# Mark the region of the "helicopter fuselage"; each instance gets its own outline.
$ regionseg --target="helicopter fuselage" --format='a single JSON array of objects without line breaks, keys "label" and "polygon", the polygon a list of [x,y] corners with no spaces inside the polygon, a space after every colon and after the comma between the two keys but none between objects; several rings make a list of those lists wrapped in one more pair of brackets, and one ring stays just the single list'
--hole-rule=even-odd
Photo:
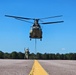
[{"label": "helicopter fuselage", "polygon": [[37,19],[36,19],[33,25],[31,30],[30,31],[30,37],[29,35],[30,39],[40,39],[41,41],[42,37],[42,30],[40,25],[39,24]]}]

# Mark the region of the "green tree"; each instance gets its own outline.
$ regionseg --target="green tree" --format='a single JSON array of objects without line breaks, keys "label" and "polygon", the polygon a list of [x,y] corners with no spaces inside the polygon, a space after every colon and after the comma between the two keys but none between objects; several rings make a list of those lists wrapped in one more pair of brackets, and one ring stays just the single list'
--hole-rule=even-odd
[{"label": "green tree", "polygon": [[4,53],[4,59],[10,59],[11,57],[10,58],[10,53],[6,53],[8,52]]},{"label": "green tree", "polygon": [[60,55],[60,59],[65,60],[65,56],[66,55],[62,54]]},{"label": "green tree", "polygon": [[3,59],[4,58],[4,54],[1,50],[0,52],[0,59]]},{"label": "green tree", "polygon": [[24,59],[24,53],[20,52],[18,54],[18,58],[20,59]]},{"label": "green tree", "polygon": [[48,59],[49,57],[50,56],[46,53],[45,53],[43,54],[42,55],[42,59]]},{"label": "green tree", "polygon": [[56,59],[56,55],[55,54],[51,54],[51,58],[52,60]]},{"label": "green tree", "polygon": [[30,53],[29,55],[29,59],[35,59],[36,57],[37,56],[33,53]]},{"label": "green tree", "polygon": [[37,59],[42,59],[41,54],[42,53],[37,53],[36,55]]},{"label": "green tree", "polygon": [[15,51],[14,50],[11,54],[11,58],[14,59],[18,59],[18,53]]},{"label": "green tree", "polygon": [[74,60],[76,60],[76,53],[74,53]]},{"label": "green tree", "polygon": [[60,59],[60,54],[58,52],[55,57],[57,58],[55,59]]}]

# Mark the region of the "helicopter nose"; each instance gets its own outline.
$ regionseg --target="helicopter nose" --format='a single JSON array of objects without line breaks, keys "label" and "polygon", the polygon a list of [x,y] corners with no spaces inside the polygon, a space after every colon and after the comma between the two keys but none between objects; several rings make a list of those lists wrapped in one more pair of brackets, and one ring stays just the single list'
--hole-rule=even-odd
[{"label": "helicopter nose", "polygon": [[32,33],[32,30],[30,30],[30,33]]}]

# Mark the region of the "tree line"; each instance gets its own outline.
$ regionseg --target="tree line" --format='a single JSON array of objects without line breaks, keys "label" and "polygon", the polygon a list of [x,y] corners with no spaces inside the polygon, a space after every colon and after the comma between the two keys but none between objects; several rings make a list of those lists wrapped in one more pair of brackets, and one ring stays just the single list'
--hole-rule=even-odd
[{"label": "tree line", "polygon": [[[76,53],[68,53],[64,54],[56,53],[57,54],[51,53],[43,53],[45,54],[39,53],[35,54],[33,53],[29,53],[29,59],[36,59],[49,60],[76,60]],[[19,52],[14,51],[10,53],[5,52],[5,53],[1,51],[0,52],[0,59],[27,59],[25,57],[25,53]]]}]

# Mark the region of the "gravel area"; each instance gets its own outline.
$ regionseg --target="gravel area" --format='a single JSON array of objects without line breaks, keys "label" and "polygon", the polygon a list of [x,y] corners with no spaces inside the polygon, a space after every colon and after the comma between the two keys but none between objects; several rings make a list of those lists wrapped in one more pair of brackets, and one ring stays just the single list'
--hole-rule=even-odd
[{"label": "gravel area", "polygon": [[76,61],[74,60],[75,61],[71,60],[39,60],[40,63],[43,67],[48,73],[50,75],[76,75]]},{"label": "gravel area", "polygon": [[34,61],[35,60],[12,60],[8,59],[10,60],[4,59],[0,59],[0,75],[29,75],[30,72],[32,68]]}]

